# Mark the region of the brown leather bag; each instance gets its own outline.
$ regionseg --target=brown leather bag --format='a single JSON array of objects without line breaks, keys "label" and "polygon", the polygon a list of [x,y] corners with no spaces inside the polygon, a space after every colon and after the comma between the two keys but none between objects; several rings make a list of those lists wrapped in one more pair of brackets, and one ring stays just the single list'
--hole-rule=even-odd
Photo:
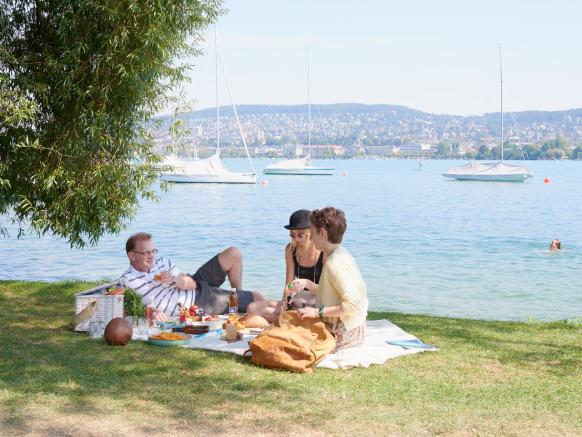
[{"label": "brown leather bag", "polygon": [[313,372],[314,366],[335,348],[336,342],[333,335],[326,326],[324,322],[318,319],[298,319],[296,311],[283,311],[273,326],[265,330],[255,338],[248,343],[252,354],[252,363],[269,368],[282,369],[305,373]]}]

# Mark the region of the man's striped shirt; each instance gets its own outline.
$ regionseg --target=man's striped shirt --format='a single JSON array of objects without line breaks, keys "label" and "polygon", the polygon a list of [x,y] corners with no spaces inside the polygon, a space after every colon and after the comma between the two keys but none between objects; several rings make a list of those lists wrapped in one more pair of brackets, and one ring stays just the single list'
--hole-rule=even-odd
[{"label": "man's striped shirt", "polygon": [[157,311],[162,311],[169,316],[174,316],[179,314],[178,303],[182,304],[188,308],[195,303],[195,290],[182,290],[177,288],[175,284],[167,285],[154,280],[154,274],[166,271],[170,272],[174,276],[178,275],[180,271],[172,261],[166,258],[161,257],[156,259],[152,267],[149,272],[142,272],[138,271],[131,266],[128,269],[120,278],[120,282],[122,286],[133,289],[142,296],[144,305],[152,305]]}]

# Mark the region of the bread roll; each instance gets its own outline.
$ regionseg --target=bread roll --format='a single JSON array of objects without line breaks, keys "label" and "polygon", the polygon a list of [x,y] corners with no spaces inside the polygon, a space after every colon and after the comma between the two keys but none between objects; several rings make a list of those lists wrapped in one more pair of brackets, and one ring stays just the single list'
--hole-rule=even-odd
[{"label": "bread roll", "polygon": [[245,328],[264,328],[268,326],[269,322],[265,319],[262,316],[253,314],[249,314],[242,320],[244,324]]}]

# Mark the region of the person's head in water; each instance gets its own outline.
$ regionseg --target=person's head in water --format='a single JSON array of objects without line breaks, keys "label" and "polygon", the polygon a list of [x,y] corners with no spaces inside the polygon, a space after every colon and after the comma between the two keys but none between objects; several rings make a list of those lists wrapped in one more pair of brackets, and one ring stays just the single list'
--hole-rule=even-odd
[{"label": "person's head in water", "polygon": [[549,246],[550,251],[554,251],[561,250],[561,243],[559,239],[553,239],[550,244],[550,248]]}]

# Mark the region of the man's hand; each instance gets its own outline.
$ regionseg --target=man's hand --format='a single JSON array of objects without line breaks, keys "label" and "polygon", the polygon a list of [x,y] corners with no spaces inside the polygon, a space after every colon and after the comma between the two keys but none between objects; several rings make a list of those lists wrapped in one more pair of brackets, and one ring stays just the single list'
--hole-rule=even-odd
[{"label": "man's hand", "polygon": [[161,283],[168,285],[172,284],[174,282],[174,278],[172,274],[171,273],[167,271],[162,271],[164,272],[158,272],[158,273],[154,275],[154,280]]},{"label": "man's hand", "polygon": [[166,314],[162,311],[155,311],[155,320],[159,321],[160,322],[164,322],[168,320],[168,318]]}]

